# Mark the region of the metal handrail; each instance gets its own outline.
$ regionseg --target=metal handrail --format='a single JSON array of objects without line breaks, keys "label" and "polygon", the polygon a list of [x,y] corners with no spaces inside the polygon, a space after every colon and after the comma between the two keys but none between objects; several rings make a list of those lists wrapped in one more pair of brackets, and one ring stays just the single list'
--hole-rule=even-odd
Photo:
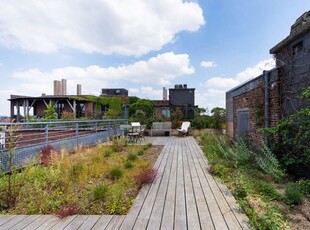
[{"label": "metal handrail", "polygon": [[[36,157],[42,148],[47,145],[53,145],[54,148],[59,150],[64,144],[69,150],[77,147],[81,145],[93,145],[100,141],[104,142],[107,138],[121,133],[120,125],[128,123],[127,119],[104,119],[102,120],[70,120],[35,122],[9,123],[0,123],[1,130],[0,131],[0,170],[8,171],[6,164],[9,152],[13,147],[14,155],[14,164],[23,167],[23,162],[30,158]],[[10,143],[10,140],[14,140],[14,143]]]}]

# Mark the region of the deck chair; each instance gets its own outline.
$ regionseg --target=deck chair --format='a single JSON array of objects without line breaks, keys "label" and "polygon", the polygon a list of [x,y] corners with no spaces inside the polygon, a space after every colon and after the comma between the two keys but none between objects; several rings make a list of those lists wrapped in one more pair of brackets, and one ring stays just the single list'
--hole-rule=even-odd
[{"label": "deck chair", "polygon": [[190,128],[190,122],[183,122],[181,127],[177,129],[178,133],[179,134],[185,136],[187,136],[189,134]]}]

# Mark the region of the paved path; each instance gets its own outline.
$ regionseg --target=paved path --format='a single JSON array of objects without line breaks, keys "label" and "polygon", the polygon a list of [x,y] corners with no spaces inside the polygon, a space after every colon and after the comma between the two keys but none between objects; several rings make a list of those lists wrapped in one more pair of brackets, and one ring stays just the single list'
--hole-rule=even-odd
[{"label": "paved path", "polygon": [[154,166],[158,171],[158,178],[153,184],[142,188],[127,216],[95,215],[75,215],[61,220],[54,216],[48,215],[34,215],[0,216],[0,230],[9,229],[123,229],[170,229],[217,229],[221,230],[230,229],[250,229],[248,224],[249,220],[241,211],[232,195],[225,186],[217,182],[208,172],[208,164],[200,147],[198,146],[193,137],[158,137],[150,139],[154,145],[165,145]]}]

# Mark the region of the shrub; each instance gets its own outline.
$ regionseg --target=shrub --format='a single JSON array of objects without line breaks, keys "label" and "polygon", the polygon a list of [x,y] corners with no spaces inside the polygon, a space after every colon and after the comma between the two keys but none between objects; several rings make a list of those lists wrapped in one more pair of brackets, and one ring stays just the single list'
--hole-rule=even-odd
[{"label": "shrub", "polygon": [[138,150],[138,153],[136,153],[140,156],[141,156],[145,153],[143,149]]},{"label": "shrub", "polygon": [[96,186],[93,190],[93,196],[94,200],[104,200],[106,196],[106,194],[108,190],[108,186],[103,184],[100,184]]},{"label": "shrub", "polygon": [[306,196],[310,196],[310,180],[305,180],[301,179],[303,180],[298,181],[298,184],[302,193]]},{"label": "shrub", "polygon": [[131,153],[127,155],[127,160],[130,161],[135,161],[137,159],[137,155],[132,153]]},{"label": "shrub", "polygon": [[156,169],[145,169],[139,173],[136,177],[136,179],[135,177],[137,183],[139,187],[141,187],[145,184],[148,184],[153,183],[153,182],[156,178],[157,177],[157,173],[158,173]]},{"label": "shrub", "polygon": [[260,182],[262,183],[258,183],[257,186],[256,191],[260,193],[261,195],[266,196],[267,196],[273,200],[281,200],[281,195],[277,192],[272,184],[264,182]]},{"label": "shrub", "polygon": [[118,167],[114,167],[110,170],[109,175],[110,173],[110,178],[114,180],[119,179],[121,176],[122,178],[123,173],[121,169]]},{"label": "shrub", "polygon": [[304,199],[304,197],[298,184],[294,183],[291,183],[287,185],[285,189],[285,196],[289,204],[298,205],[303,203]]},{"label": "shrub", "polygon": [[71,215],[74,215],[78,213],[79,211],[79,206],[76,204],[68,204],[59,209],[56,215],[57,217],[61,218],[61,219]]},{"label": "shrub", "polygon": [[133,167],[133,164],[130,162],[129,161],[125,162],[125,166],[124,164],[125,169],[128,169]]},{"label": "shrub", "polygon": [[51,161],[52,157],[52,153],[55,152],[57,152],[55,148],[51,145],[47,145],[43,147],[42,147],[40,151],[40,156],[41,164],[45,166],[49,165]]},{"label": "shrub", "polygon": [[282,169],[280,164],[278,160],[271,150],[264,144],[263,145],[261,149],[261,155],[258,155],[256,158],[257,163],[260,169],[269,175],[278,180],[284,177],[285,175],[284,170]]},{"label": "shrub", "polygon": [[70,170],[70,178],[75,181],[77,181],[79,177],[80,177],[84,170],[84,166],[82,162],[78,162],[74,164],[73,164]]},{"label": "shrub", "polygon": [[214,164],[216,165],[212,165],[210,169],[210,173],[212,173],[214,175],[221,177],[223,177],[227,174],[229,170],[228,168],[221,164]]},{"label": "shrub", "polygon": [[106,149],[104,152],[104,157],[106,157],[106,158],[111,156],[112,154],[112,149]]}]

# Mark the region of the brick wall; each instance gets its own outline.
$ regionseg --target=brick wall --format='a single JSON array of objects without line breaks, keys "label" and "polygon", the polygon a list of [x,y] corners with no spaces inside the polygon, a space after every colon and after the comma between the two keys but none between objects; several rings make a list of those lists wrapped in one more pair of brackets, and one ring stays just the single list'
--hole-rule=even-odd
[{"label": "brick wall", "polygon": [[234,131],[234,137],[236,138],[238,134],[238,113],[242,111],[248,111],[249,113],[248,136],[251,141],[250,142],[253,148],[257,148],[262,141],[262,137],[257,131],[258,128],[264,127],[264,89],[262,85],[263,83],[261,79],[260,86],[254,89],[234,97],[233,100],[234,126],[233,133]]}]

